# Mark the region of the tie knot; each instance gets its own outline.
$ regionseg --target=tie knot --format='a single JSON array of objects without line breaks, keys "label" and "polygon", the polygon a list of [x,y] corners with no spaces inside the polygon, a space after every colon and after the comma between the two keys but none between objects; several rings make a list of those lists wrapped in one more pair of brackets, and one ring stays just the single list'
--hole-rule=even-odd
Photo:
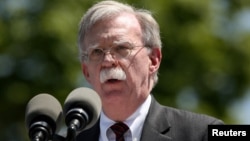
[{"label": "tie knot", "polygon": [[114,124],[110,127],[115,134],[116,136],[116,140],[118,141],[122,140],[120,141],[124,140],[123,134],[124,136],[124,134],[129,128],[127,125],[122,122],[118,122]]}]

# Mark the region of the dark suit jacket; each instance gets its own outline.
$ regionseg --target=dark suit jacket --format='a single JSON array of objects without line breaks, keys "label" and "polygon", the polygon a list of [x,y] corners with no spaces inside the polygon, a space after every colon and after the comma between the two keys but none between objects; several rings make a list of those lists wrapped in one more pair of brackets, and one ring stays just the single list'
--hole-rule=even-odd
[{"label": "dark suit jacket", "polygon": [[[152,96],[152,102],[142,130],[141,141],[207,141],[207,136],[208,132],[207,129],[209,124],[225,124],[221,120],[208,116],[177,109],[160,105]],[[96,125],[89,129],[78,134],[76,141],[98,141],[100,132],[99,120]]]}]

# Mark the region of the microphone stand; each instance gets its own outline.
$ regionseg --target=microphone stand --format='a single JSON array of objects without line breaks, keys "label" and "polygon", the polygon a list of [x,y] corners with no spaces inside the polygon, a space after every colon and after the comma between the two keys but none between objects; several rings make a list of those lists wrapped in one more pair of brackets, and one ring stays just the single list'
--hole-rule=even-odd
[{"label": "microphone stand", "polygon": [[29,132],[29,136],[31,140],[32,141],[45,141],[51,139],[53,133],[52,129],[53,130],[47,122],[41,121],[40,121],[33,123],[30,127]]},{"label": "microphone stand", "polygon": [[70,123],[70,124],[67,129],[67,132],[66,141],[76,141],[76,138],[75,140],[76,136],[76,133],[79,128],[81,125],[80,121],[77,119],[73,119]]},{"label": "microphone stand", "polygon": [[69,110],[66,115],[65,120],[66,124],[68,127],[67,132],[66,141],[75,141],[77,131],[80,131],[81,130],[86,126],[89,119],[89,117],[87,113],[81,108],[74,108],[70,110]]},{"label": "microphone stand", "polygon": [[34,141],[44,141],[45,137],[45,136],[42,131],[40,131],[36,133],[35,134],[32,138],[31,140]]}]

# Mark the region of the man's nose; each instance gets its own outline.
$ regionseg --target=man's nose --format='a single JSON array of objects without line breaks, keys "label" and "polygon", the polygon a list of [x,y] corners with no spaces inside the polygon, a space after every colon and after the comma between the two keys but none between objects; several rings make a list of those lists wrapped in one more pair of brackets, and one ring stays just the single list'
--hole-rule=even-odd
[{"label": "man's nose", "polygon": [[115,59],[115,58],[114,54],[109,51],[111,50],[104,52],[103,61],[111,61]]},{"label": "man's nose", "polygon": [[109,51],[107,52],[105,52],[103,57],[102,64],[104,66],[109,67],[113,66],[117,64],[117,60],[115,59],[115,55],[113,54]]}]

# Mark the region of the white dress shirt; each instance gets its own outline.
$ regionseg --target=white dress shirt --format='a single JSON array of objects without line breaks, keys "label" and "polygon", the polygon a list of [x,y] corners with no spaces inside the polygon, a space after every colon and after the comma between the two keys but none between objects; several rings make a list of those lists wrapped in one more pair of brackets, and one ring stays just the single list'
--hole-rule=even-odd
[{"label": "white dress shirt", "polygon": [[[123,121],[129,128],[129,129],[124,135],[125,141],[139,141],[141,136],[142,129],[146,116],[147,116],[151,101],[151,95],[149,95],[147,99],[142,104],[131,116],[124,121]],[[100,132],[99,141],[115,141],[115,135],[114,133],[109,127],[115,123],[116,122],[110,119],[105,115],[103,111],[101,111],[100,120]]]}]

